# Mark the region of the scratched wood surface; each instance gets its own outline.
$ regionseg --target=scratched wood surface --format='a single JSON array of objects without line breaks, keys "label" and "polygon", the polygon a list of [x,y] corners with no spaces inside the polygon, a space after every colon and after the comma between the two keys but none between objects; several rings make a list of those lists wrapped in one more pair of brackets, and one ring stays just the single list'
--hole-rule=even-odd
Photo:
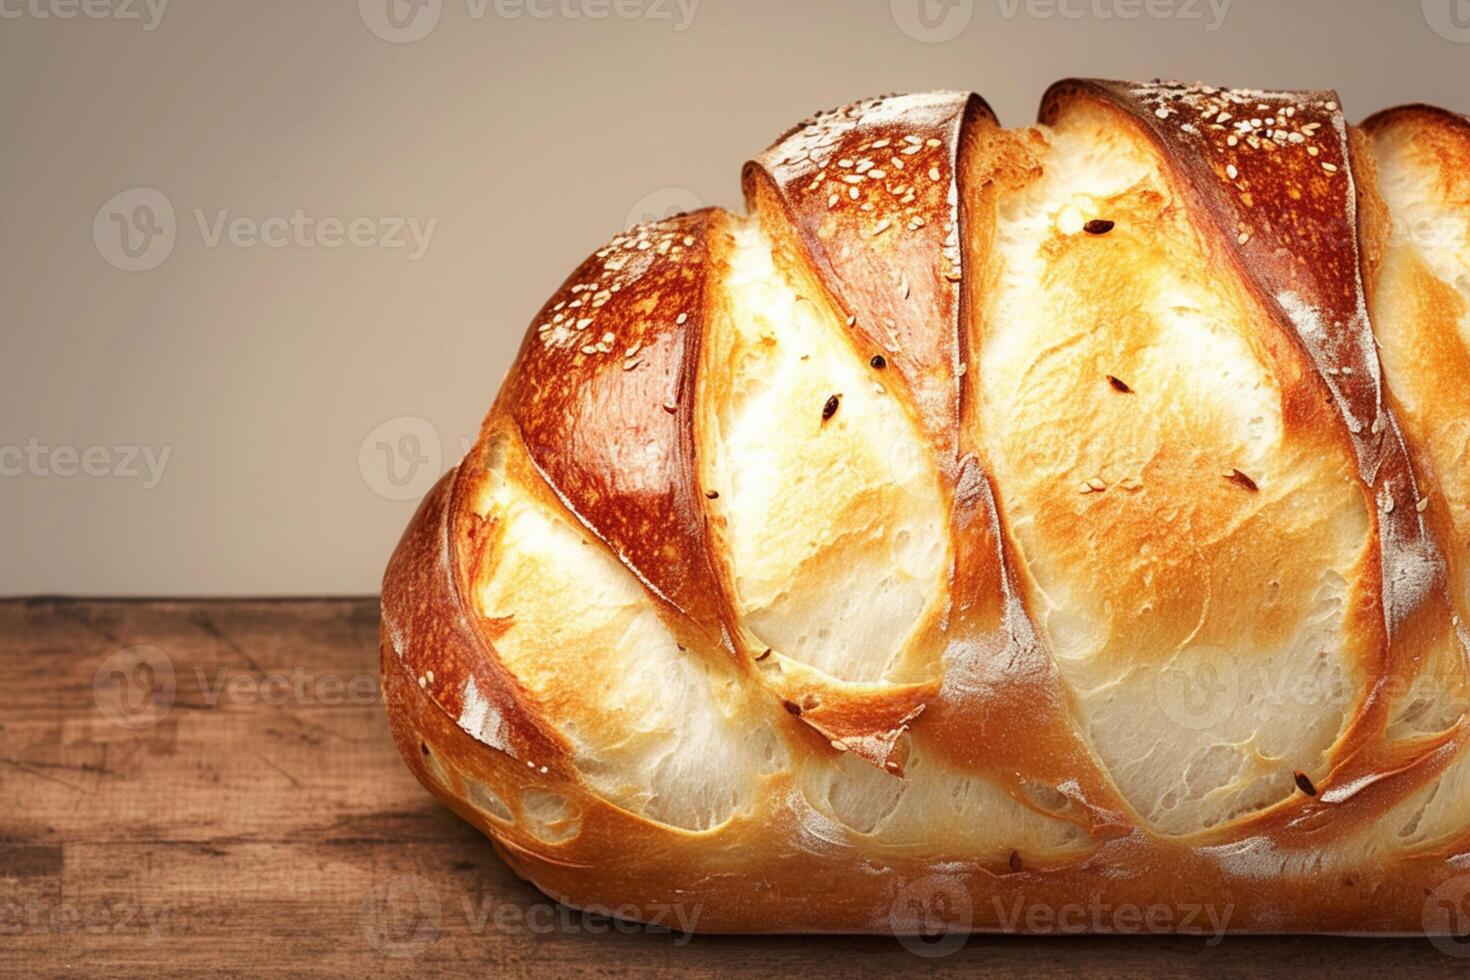
[{"label": "scratched wood surface", "polygon": [[1447,955],[1424,940],[1229,937],[1215,946],[1198,937],[974,937],[942,956],[921,956],[891,938],[683,936],[559,909],[508,872],[481,837],[422,790],[399,762],[377,700],[377,600],[99,601],[43,598],[0,603],[0,976],[151,976],[202,972],[259,976],[471,975],[573,977],[610,975],[869,976],[941,971],[1044,977],[1156,975],[1191,976],[1314,975],[1350,971],[1353,976],[1466,975],[1470,960]]}]

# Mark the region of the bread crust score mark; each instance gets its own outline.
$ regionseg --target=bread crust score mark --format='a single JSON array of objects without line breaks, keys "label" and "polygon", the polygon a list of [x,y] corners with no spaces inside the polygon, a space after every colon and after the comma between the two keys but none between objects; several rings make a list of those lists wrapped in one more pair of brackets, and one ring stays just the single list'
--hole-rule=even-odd
[{"label": "bread crust score mark", "polygon": [[383,689],[395,738],[412,771],[442,800],[487,834],[511,866],[561,902],[636,908],[647,919],[672,901],[699,907],[702,931],[894,932],[916,882],[965,896],[967,928],[1007,930],[1018,902],[1228,908],[1231,931],[1421,931],[1425,898],[1470,860],[1466,563],[1470,556],[1470,186],[1470,122],[1444,110],[1411,105],[1348,127],[1335,95],[1069,80],[1046,93],[1037,127],[1006,131],[978,96],[944,92],[866,100],[803,122],[744,168],[748,218],[710,209],[629,230],[587,259],[539,313],[472,451],[425,499],[389,564],[383,587]]}]

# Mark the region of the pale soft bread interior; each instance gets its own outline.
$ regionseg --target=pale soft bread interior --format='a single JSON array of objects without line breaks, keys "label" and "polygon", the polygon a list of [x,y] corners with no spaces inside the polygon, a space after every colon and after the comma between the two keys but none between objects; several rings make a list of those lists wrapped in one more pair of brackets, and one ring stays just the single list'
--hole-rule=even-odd
[{"label": "pale soft bread interior", "polygon": [[[497,626],[496,651],[504,664],[534,696],[542,713],[575,747],[576,764],[591,786],[618,805],[657,821],[691,830],[710,829],[750,805],[758,775],[784,764],[784,746],[765,720],[744,710],[743,692],[732,672],[712,666],[709,659],[681,650],[637,579],[600,544],[523,484],[520,444],[506,437],[493,445],[491,467],[479,501],[480,512],[496,524],[491,561],[477,596],[480,613]],[[543,823],[555,823],[555,801],[540,801]]]},{"label": "pale soft bread interior", "polygon": [[1446,630],[1429,644],[1421,667],[1417,672],[1396,683],[1392,692],[1395,702],[1385,735],[1391,741],[1444,732],[1458,724],[1470,709],[1470,693],[1462,641],[1453,630]]},{"label": "pale soft bread interior", "polygon": [[[949,557],[946,509],[934,464],[911,417],[842,333],[847,327],[822,304],[798,293],[773,263],[770,244],[753,220],[738,221],[721,301],[706,338],[702,382],[701,481],[720,496],[710,502],[744,623],[760,642],[779,654],[845,682],[877,682],[924,670],[905,655],[923,627],[943,606]],[[836,412],[824,421],[824,408],[836,396]],[[931,673],[937,670],[937,654],[926,661]]]},{"label": "pale soft bread interior", "polygon": [[1373,320],[1386,380],[1398,404],[1402,424],[1430,467],[1437,490],[1428,505],[1445,511],[1453,527],[1459,613],[1463,620],[1470,612],[1470,577],[1463,570],[1470,560],[1465,550],[1470,540],[1470,381],[1463,373],[1470,347],[1470,175],[1441,159],[1429,134],[1392,128],[1375,141],[1380,193],[1390,211],[1392,231],[1373,298]]},{"label": "pale soft bread interior", "polygon": [[[1452,532],[1445,546],[1461,630],[1470,605],[1467,545],[1470,541],[1470,387],[1464,375],[1470,343],[1470,175],[1440,158],[1434,135],[1417,127],[1390,127],[1374,141],[1379,191],[1390,213],[1391,232],[1373,295],[1373,322],[1385,378],[1395,398],[1399,421],[1418,450],[1422,478],[1427,479],[1425,512],[1446,517]],[[1452,634],[1433,643],[1424,666],[1396,707],[1387,737],[1397,739],[1443,731],[1460,722],[1470,706],[1470,692],[1462,646]],[[1381,839],[1401,848],[1430,847],[1463,830],[1470,805],[1470,755],[1462,753],[1441,776],[1393,808],[1376,826]]]},{"label": "pale soft bread interior", "polygon": [[[1470,347],[1470,174],[1448,171],[1425,143],[1395,138],[1392,134],[1377,142],[1378,190],[1389,208],[1392,219],[1391,251],[1405,259],[1412,257],[1422,262],[1435,279],[1456,291],[1462,301],[1452,319],[1463,345]],[[1391,333],[1397,324],[1383,324]]]},{"label": "pale soft bread interior", "polygon": [[863,835],[878,845],[895,849],[920,848],[935,841],[945,841],[946,853],[956,857],[1005,857],[1013,850],[1027,857],[1046,857],[1086,846],[1086,836],[1076,825],[1028,809],[991,781],[946,767],[911,736],[903,736],[907,760],[902,779],[847,753],[834,766],[825,760],[811,760],[801,772],[801,787],[808,804],[821,819],[808,821],[808,832],[823,837],[823,820],[847,833]]},{"label": "pale soft bread interior", "polygon": [[[979,363],[982,438],[997,480],[1000,504],[1034,582],[1033,609],[1045,628],[1095,751],[1127,800],[1153,828],[1172,835],[1201,831],[1279,801],[1294,791],[1292,770],[1319,771],[1361,694],[1343,638],[1344,599],[1360,574],[1371,526],[1348,447],[1304,444],[1284,430],[1277,373],[1260,343],[1266,314],[1222,275],[1165,176],[1164,163],[1134,127],[1096,108],[1078,107],[1047,132],[1041,179],[1001,199],[995,258],[1002,270],[986,314]],[[1106,243],[1082,230],[1092,218],[1117,222]],[[1237,468],[1259,484],[1254,494],[1223,475]],[[1109,374],[1131,386],[1132,394],[1114,390]]]}]

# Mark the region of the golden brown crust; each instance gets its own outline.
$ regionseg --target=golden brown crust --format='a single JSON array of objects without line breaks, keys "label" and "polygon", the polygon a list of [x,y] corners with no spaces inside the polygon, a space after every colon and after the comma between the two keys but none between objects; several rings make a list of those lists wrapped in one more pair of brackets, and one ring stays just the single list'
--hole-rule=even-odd
[{"label": "golden brown crust", "polygon": [[[474,451],[426,497],[384,576],[383,671],[388,713],[404,759],[430,789],[486,833],[515,870],[561,901],[649,911],[675,901],[699,906],[702,931],[909,932],[916,886],[964,903],[964,925],[981,930],[1066,930],[1009,914],[1032,905],[1229,909],[1221,931],[1417,932],[1427,927],[1425,898],[1470,866],[1470,821],[1444,814],[1466,784],[1470,641],[1461,618],[1470,526],[1470,406],[1437,375],[1399,367],[1430,348],[1470,371],[1469,307],[1440,267],[1405,254],[1389,231],[1401,194],[1379,189],[1409,133],[1438,206],[1470,208],[1449,172],[1470,162],[1470,122],[1429,106],[1400,107],[1349,128],[1334,95],[1068,80],[1046,93],[1037,130],[1003,131],[978,96],[947,92],[869,100],[801,124],[744,169],[750,220],[706,210],[629,231],[587,259],[539,314]],[[1037,547],[1048,539],[997,435],[990,390],[1017,378],[983,372],[1017,342],[1000,297],[1027,218],[1022,192],[1070,164],[1052,148],[1080,118],[1159,171],[1158,183],[1114,194],[1121,215],[1140,200],[1195,236],[1248,349],[1266,372],[1286,451],[1337,460],[1366,521],[1353,562],[1323,572],[1343,625],[1332,650],[1351,689],[1319,770],[1286,772],[1294,787],[1182,831],[1160,824],[1123,780],[1073,663],[1062,669],[1058,587]],[[862,365],[914,423],[923,458],[896,470],[935,473],[936,496],[911,512],[943,528],[942,594],[879,679],[852,683],[764,645],[738,584],[756,573],[728,556],[729,488],[702,485],[702,459],[725,448],[706,433],[705,399],[741,405],[708,352],[722,319],[744,315],[730,297],[738,267],[769,248],[780,293],[817,308],[817,319],[757,342],[819,346]],[[549,650],[524,632],[558,600],[526,596],[523,616],[491,606],[541,573],[507,568],[516,514],[527,510],[621,565],[646,601],[602,579],[587,586],[614,649]],[[656,677],[601,696],[657,706],[590,716],[565,665],[587,657],[589,682],[603,685],[652,642],[659,622],[703,680]],[[1219,534],[1253,540],[1252,522],[1299,522],[1312,504],[1276,498],[1275,475],[1226,469]],[[1096,219],[1044,246],[1038,276],[1061,275],[1092,248],[1143,256],[1125,230]],[[1210,583],[1146,578],[1146,604],[1212,596]],[[1261,614],[1261,636],[1285,643],[1305,595]],[[837,536],[896,519],[875,494]],[[685,752],[711,752],[717,772],[669,783]],[[1038,501],[1053,509],[1115,490],[1099,480]],[[1115,510],[1119,541],[1168,522]],[[626,742],[656,730],[658,748],[632,764]],[[817,433],[847,410],[835,393],[811,424]],[[1113,399],[1136,394],[1129,381],[1106,373],[1100,391]],[[670,817],[682,784],[703,809]],[[708,732],[658,728],[686,711]],[[1121,323],[1112,328],[1142,350],[1148,335]],[[1440,686],[1427,701],[1414,685],[1431,675]],[[566,618],[577,621],[581,596],[565,595]],[[1095,533],[1084,510],[1067,533]]]},{"label": "golden brown crust", "polygon": [[706,288],[712,273],[712,239],[721,233],[721,213],[706,209],[617,237],[583,264],[540,312],[505,387],[504,410],[518,430],[532,461],[565,505],[659,596],[718,642],[732,648],[730,605],[711,562],[703,508],[704,498],[694,470],[693,381],[706,312]]},{"label": "golden brown crust", "polygon": [[995,124],[993,113],[977,95],[941,92],[867,100],[811,119],[795,128],[744,169],[745,199],[779,241],[791,234],[789,263],[812,265],[816,279],[855,333],[866,356],[883,356],[910,393],[912,402],[937,451],[954,457],[958,445],[962,332],[959,328],[964,259],[957,178],[960,153],[976,127]]}]

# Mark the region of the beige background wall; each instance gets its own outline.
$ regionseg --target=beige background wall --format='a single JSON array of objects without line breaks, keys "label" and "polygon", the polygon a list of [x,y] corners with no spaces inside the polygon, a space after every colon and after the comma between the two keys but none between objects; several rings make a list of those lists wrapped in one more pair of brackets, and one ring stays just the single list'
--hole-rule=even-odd
[{"label": "beige background wall", "polygon": [[1064,75],[1183,78],[1261,87],[1336,87],[1353,117],[1412,99],[1470,110],[1470,0],[1287,3],[1270,0],[682,0],[356,0],[153,0],[0,0],[0,593],[335,593],[371,591],[414,501],[475,431],[531,315],[578,261],[632,218],[699,203],[737,206],[739,164],[811,110],[886,91],[945,87],[978,90],[1010,125],[1029,122],[1044,87]]}]

